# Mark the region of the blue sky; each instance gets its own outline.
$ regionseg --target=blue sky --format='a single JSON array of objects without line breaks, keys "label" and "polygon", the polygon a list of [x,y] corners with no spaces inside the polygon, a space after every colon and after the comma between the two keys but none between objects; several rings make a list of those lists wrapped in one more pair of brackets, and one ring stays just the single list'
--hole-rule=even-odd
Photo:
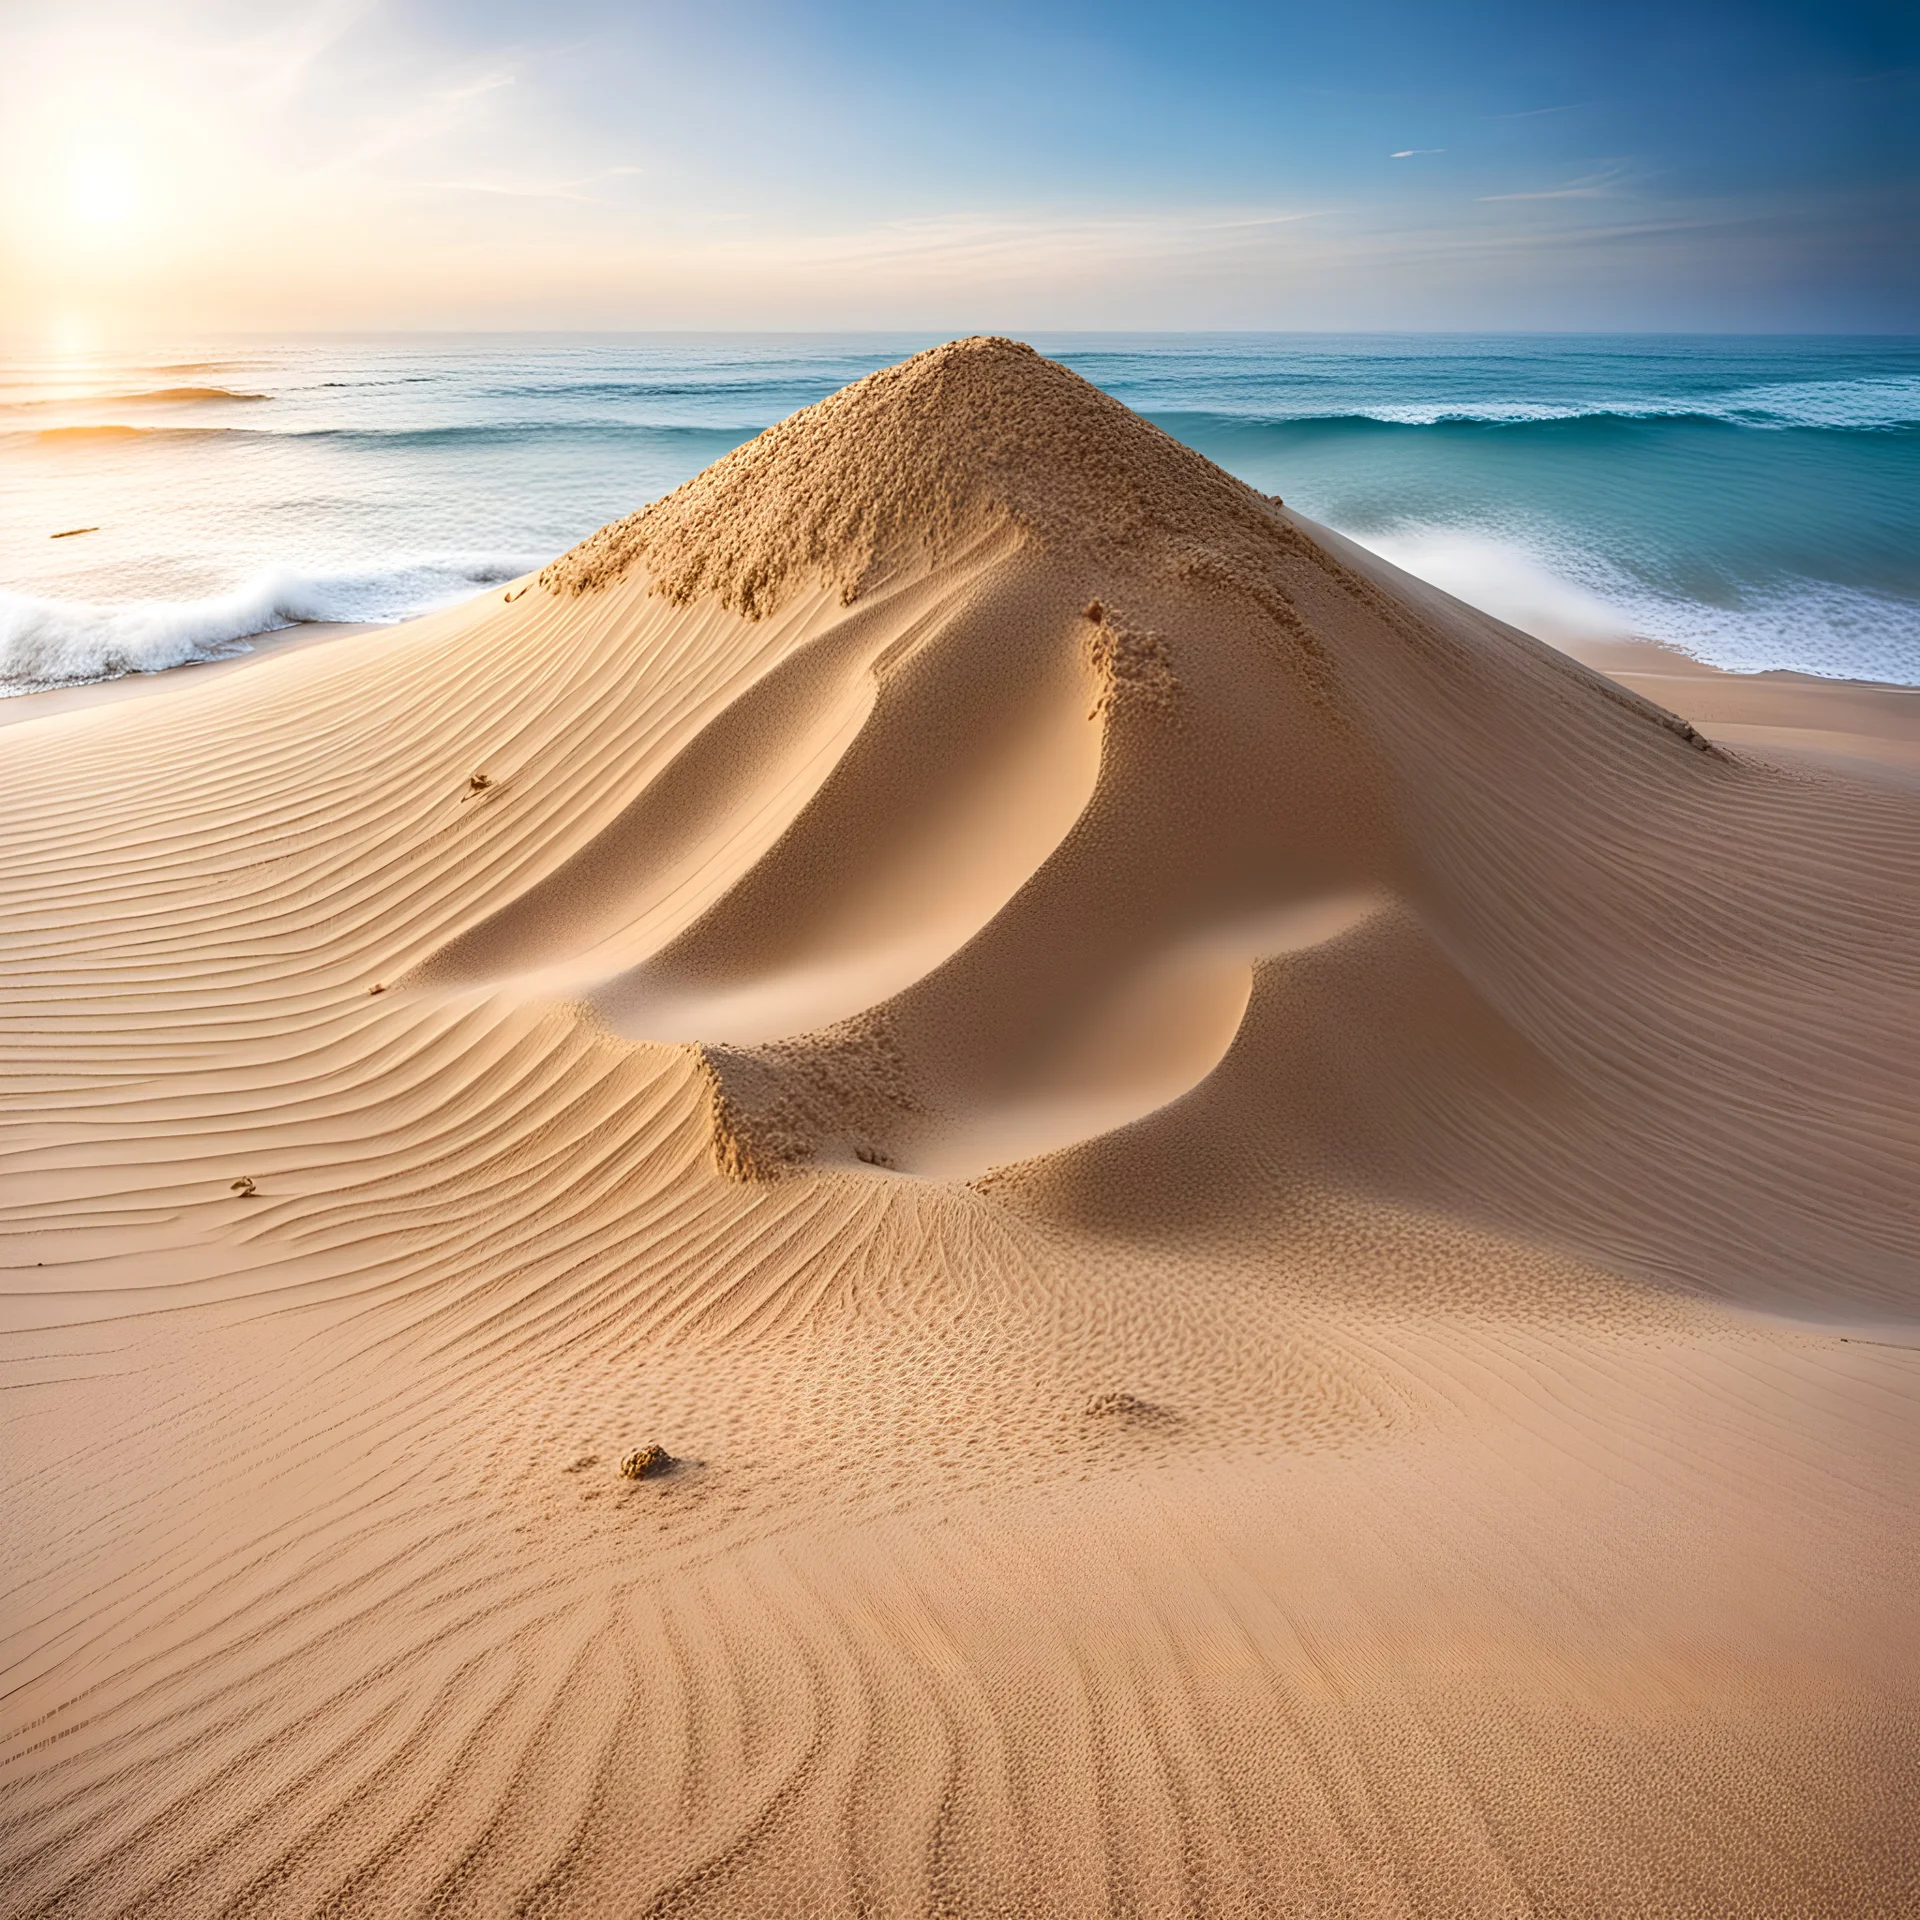
[{"label": "blue sky", "polygon": [[1920,9],[1890,6],[1401,4],[973,5],[553,0],[74,1],[0,11],[0,326],[60,325],[138,309],[157,322],[218,326],[1281,327],[1913,330],[1920,309],[1913,126],[1920,123]]}]

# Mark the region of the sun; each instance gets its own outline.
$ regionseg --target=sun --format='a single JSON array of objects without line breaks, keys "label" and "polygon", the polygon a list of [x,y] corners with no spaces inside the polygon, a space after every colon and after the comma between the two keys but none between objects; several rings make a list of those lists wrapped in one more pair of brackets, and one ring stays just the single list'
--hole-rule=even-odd
[{"label": "sun", "polygon": [[130,153],[110,147],[91,147],[76,155],[69,166],[64,195],[65,211],[73,226],[103,236],[132,226],[140,213],[142,199],[138,171]]},{"label": "sun", "polygon": [[73,314],[60,314],[49,323],[44,334],[48,354],[56,361],[76,362],[89,358],[97,351],[99,343],[98,330],[92,320]]}]

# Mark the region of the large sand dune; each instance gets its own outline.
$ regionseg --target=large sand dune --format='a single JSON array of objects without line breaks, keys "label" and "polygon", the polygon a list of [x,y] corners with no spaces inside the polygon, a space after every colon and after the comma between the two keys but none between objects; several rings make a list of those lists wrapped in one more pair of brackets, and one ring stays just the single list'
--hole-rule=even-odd
[{"label": "large sand dune", "polygon": [[[1611,679],[1446,598],[1243,487],[1026,348],[974,340],[860,382],[503,595],[145,698],[50,714],[0,731],[9,1130],[5,1141],[6,1743],[0,1754],[0,1912],[23,1914],[1216,1915],[1893,1915],[1920,1911],[1920,1218],[1920,807],[1898,695],[1692,727]],[[653,1440],[679,1464],[634,1482],[615,1463]]]}]

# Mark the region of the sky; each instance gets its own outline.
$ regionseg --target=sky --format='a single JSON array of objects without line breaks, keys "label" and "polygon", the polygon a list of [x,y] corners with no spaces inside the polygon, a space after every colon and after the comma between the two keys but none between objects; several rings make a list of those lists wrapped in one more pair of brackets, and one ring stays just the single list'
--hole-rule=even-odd
[{"label": "sky", "polygon": [[624,328],[1631,330],[1920,331],[1920,7],[1771,0],[1272,0],[1093,5],[1059,0],[696,0],[0,0],[0,335],[197,330]]}]

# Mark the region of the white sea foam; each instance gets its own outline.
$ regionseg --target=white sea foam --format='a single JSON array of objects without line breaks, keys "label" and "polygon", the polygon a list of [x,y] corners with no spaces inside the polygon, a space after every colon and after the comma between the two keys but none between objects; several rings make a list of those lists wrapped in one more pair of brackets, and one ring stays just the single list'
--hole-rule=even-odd
[{"label": "white sea foam", "polygon": [[1472,530],[1424,528],[1385,534],[1354,534],[1352,538],[1395,565],[1495,617],[1556,644],[1630,636],[1634,630],[1631,616],[1615,604],[1553,569],[1547,561],[1522,547]]},{"label": "white sea foam", "polygon": [[1459,599],[1554,644],[1631,637],[1659,641],[1721,668],[1742,672],[1787,669],[1820,676],[1920,685],[1920,611],[1907,601],[1840,584],[1800,579],[1749,592],[1733,607],[1660,592],[1597,556],[1567,552],[1546,553],[1474,530],[1429,527],[1350,536],[1375,553]]},{"label": "white sea foam", "polygon": [[305,622],[388,623],[464,599],[480,588],[509,580],[542,564],[538,558],[461,554],[412,558],[384,568],[328,571],[271,570],[224,594],[197,600],[100,603],[47,599],[0,591],[0,697],[166,669],[243,652],[248,637]]},{"label": "white sea foam", "polygon": [[1824,677],[1920,686],[1920,614],[1911,602],[1853,587],[1809,580],[1793,582],[1749,597],[1738,607],[1726,608],[1691,600],[1644,598],[1634,615],[1637,631],[1727,670],[1742,672],[1788,670]]}]

